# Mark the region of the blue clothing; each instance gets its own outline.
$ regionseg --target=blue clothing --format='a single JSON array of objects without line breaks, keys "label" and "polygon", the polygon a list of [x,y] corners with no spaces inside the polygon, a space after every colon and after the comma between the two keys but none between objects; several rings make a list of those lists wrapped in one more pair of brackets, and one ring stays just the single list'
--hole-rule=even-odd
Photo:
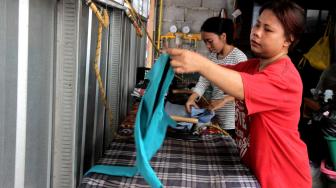
[{"label": "blue clothing", "polygon": [[198,119],[200,123],[209,123],[214,116],[215,116],[215,112],[212,111],[207,109],[200,109],[192,107],[191,109],[191,113],[190,116],[194,118],[197,118]]}]

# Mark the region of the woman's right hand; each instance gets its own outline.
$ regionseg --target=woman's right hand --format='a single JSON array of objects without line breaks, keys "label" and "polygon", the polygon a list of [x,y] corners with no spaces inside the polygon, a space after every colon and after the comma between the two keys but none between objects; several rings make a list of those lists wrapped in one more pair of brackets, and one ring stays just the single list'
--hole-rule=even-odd
[{"label": "woman's right hand", "polygon": [[235,100],[235,98],[231,96],[227,95],[225,96],[221,99],[217,100],[212,100],[210,106],[209,110],[215,111],[223,107],[229,102],[231,102]]},{"label": "woman's right hand", "polygon": [[195,101],[196,101],[197,97],[198,99],[198,94],[194,93],[188,98],[188,99],[185,105],[186,111],[189,113],[191,113],[191,107],[194,107],[199,108]]},{"label": "woman's right hand", "polygon": [[206,65],[206,62],[211,63],[211,61],[199,54],[185,49],[174,49],[170,48],[172,49],[166,49],[165,52],[167,52],[170,56],[171,60],[170,62],[176,73],[188,73],[199,72],[203,70],[204,70],[204,65]]},{"label": "woman's right hand", "polygon": [[187,112],[190,113],[191,113],[191,108],[194,107],[199,108],[195,101],[193,100],[188,100],[185,105],[186,109]]}]

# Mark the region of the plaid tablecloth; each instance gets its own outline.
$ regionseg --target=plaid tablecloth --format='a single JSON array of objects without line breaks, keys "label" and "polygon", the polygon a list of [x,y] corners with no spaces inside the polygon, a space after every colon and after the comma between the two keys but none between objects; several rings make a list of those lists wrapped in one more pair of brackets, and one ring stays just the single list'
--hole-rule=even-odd
[{"label": "plaid tablecloth", "polygon": [[[246,187],[251,188],[260,187],[258,182],[255,177],[248,168],[241,164],[235,144],[231,137],[219,135],[203,135],[200,140],[196,141],[179,140],[167,137],[164,142],[163,146],[151,160],[151,164],[158,176],[164,186],[170,188],[227,188]],[[104,187],[149,187],[141,175],[137,175],[131,178],[114,176],[93,173],[83,177],[79,187],[81,188]],[[110,147],[106,152],[103,158],[99,159],[99,164],[133,166],[135,159],[135,148],[133,140],[116,140],[111,143]]]}]

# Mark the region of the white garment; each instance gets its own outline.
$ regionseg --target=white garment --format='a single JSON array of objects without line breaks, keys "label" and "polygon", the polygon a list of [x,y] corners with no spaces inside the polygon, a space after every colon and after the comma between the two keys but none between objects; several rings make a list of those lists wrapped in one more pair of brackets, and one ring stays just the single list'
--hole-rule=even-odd
[{"label": "white garment", "polygon": [[[225,106],[215,111],[216,115],[216,117],[219,121],[220,126],[224,129],[226,130],[235,129],[235,106],[234,102],[230,102],[230,103],[225,104]],[[227,56],[222,59],[217,59],[217,54],[215,53],[211,53],[208,57],[210,60],[217,64],[232,65],[234,65],[247,60],[247,58],[245,54],[240,50],[238,48],[234,48]],[[210,85],[212,87],[211,98],[212,100],[217,99],[221,99],[225,96],[224,92],[212,83],[202,76],[200,76],[198,81],[196,85],[193,89],[194,93],[195,92],[200,96],[202,96],[206,90]]]}]

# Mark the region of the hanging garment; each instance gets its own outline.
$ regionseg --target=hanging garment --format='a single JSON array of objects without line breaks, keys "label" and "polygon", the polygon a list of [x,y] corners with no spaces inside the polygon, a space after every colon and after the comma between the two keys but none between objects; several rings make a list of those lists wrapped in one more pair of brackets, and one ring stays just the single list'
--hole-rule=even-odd
[{"label": "hanging garment", "polygon": [[164,99],[174,75],[172,67],[170,66],[168,54],[162,54],[154,64],[151,70],[148,73],[146,78],[150,80],[145,93],[140,103],[136,118],[134,134],[136,149],[136,163],[134,167],[100,165],[97,165],[92,167],[86,174],[93,172],[111,175],[131,177],[138,173],[140,173],[151,187],[162,187],[162,185],[151,166],[150,161],[153,156],[161,146],[164,140],[168,125],[175,127],[176,123],[164,110]]}]

